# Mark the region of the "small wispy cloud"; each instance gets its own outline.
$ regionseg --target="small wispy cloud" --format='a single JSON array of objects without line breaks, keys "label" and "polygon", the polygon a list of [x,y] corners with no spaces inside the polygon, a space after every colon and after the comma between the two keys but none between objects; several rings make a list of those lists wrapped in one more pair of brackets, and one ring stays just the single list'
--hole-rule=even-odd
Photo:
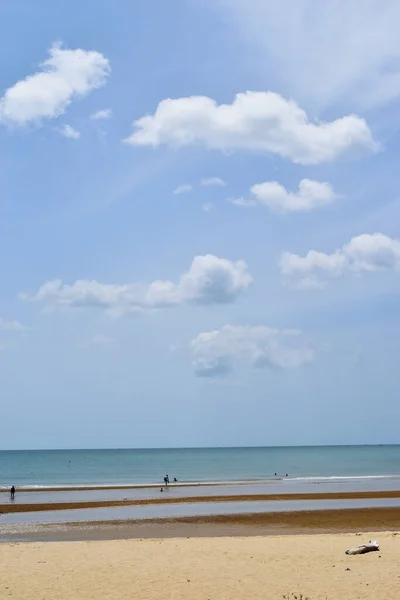
[{"label": "small wispy cloud", "polygon": [[24,332],[28,330],[28,328],[20,323],[20,322],[15,320],[9,321],[5,319],[0,317],[0,331],[7,332]]},{"label": "small wispy cloud", "polygon": [[92,343],[93,345],[102,346],[108,346],[113,343],[113,339],[103,334],[95,334],[92,339]]},{"label": "small wispy cloud", "polygon": [[65,137],[69,139],[73,139],[75,140],[79,139],[81,135],[80,132],[73,128],[72,126],[68,125],[64,125],[58,129],[59,133]]},{"label": "small wispy cloud", "polygon": [[112,110],[110,109],[103,109],[95,112],[90,115],[90,119],[95,120],[104,120],[109,119],[112,115]]},{"label": "small wispy cloud", "polygon": [[98,348],[111,348],[114,344],[114,340],[108,336],[101,334],[95,334],[90,338],[80,343],[79,347],[88,349],[89,348],[97,347]]},{"label": "small wispy cloud", "polygon": [[[218,11],[225,10],[223,17],[232,25],[235,36],[239,35],[248,45],[249,52],[257,57],[263,73],[278,79],[280,88],[290,90],[290,95],[300,101],[319,108],[318,112],[327,107],[337,105],[344,101],[348,106],[378,107],[400,99],[399,79],[400,73],[400,46],[398,42],[398,24],[400,20],[400,3],[396,0],[356,2],[322,2],[318,0],[216,0],[207,3]],[[362,17],[359,11],[362,5]]]},{"label": "small wispy cloud", "polygon": [[256,202],[250,199],[247,199],[243,197],[239,197],[235,198],[228,198],[228,201],[233,204],[237,206],[255,206]]},{"label": "small wispy cloud", "polygon": [[201,180],[201,186],[205,186],[212,187],[210,186],[224,187],[226,186],[226,182],[220,178],[218,177],[212,177],[208,178],[205,178]]},{"label": "small wispy cloud", "polygon": [[188,184],[181,184],[183,185],[179,185],[173,192],[174,195],[178,195],[188,193],[192,191],[193,187],[192,185]]},{"label": "small wispy cloud", "polygon": [[14,348],[18,345],[14,342],[4,343],[5,342],[0,342],[0,352],[4,352],[7,350],[11,348]]},{"label": "small wispy cloud", "polygon": [[214,208],[214,204],[210,202],[208,203],[204,203],[202,207],[203,211],[208,212],[209,212]]}]

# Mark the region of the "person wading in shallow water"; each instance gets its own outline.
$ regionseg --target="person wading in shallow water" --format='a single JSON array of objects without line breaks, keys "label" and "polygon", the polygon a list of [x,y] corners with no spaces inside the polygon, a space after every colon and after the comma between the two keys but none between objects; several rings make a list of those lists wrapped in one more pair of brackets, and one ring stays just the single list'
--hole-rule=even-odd
[{"label": "person wading in shallow water", "polygon": [[15,495],[15,487],[13,484],[10,490],[10,496],[12,500],[14,499]]}]

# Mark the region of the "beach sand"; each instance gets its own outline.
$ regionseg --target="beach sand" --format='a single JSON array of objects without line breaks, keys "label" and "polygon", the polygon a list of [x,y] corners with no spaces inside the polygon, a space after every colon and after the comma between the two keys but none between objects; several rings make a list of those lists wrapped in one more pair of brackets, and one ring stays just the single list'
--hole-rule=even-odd
[{"label": "beach sand", "polygon": [[[296,535],[257,537],[182,538],[135,540],[43,543],[17,543],[0,545],[0,598],[16,600],[77,600],[127,599],[154,600],[177,599],[200,600],[282,600],[285,595],[292,600],[301,594],[310,600],[397,600],[400,596],[400,534],[381,533],[359,534]],[[359,556],[345,556],[345,549],[365,542],[376,538],[381,546],[381,551]]]}]

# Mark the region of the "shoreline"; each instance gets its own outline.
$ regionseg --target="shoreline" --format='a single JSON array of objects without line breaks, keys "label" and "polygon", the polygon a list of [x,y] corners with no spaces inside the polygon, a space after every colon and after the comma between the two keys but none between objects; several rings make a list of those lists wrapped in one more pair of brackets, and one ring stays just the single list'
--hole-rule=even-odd
[{"label": "shoreline", "polygon": [[[95,491],[139,490],[146,489],[158,489],[165,486],[164,482],[159,483],[113,484],[97,485],[99,484],[67,485],[60,485],[42,486],[26,485],[16,486],[18,490],[24,493],[47,492]],[[226,481],[218,481],[214,482],[210,481],[202,482],[193,481],[185,482],[170,482],[169,486],[172,490],[173,488],[192,487],[210,487],[219,486],[223,487],[228,486],[264,485],[278,483],[285,480],[290,480],[283,477],[275,477],[270,479],[254,480],[242,480],[236,481],[232,480]],[[379,476],[375,479],[400,479],[400,475],[392,476]],[[0,493],[9,493],[10,486],[1,485],[0,488]],[[290,481],[297,481],[297,479],[293,479]]]},{"label": "shoreline", "polygon": [[274,501],[331,500],[386,499],[400,499],[400,490],[387,491],[343,492],[329,492],[273,494],[259,494],[204,496],[186,496],[169,498],[165,495],[161,498],[148,498],[113,500],[74,501],[66,502],[17,503],[0,504],[0,514],[70,510],[119,507],[128,506],[138,506],[172,504],[203,503],[212,503],[254,501]]},{"label": "shoreline", "polygon": [[[175,482],[171,481],[169,485],[171,489],[175,488],[196,487],[211,487],[273,485],[288,482],[305,485],[314,483],[323,484],[347,484],[361,482],[384,481],[398,481],[400,486],[400,473],[395,474],[377,475],[356,475],[350,476],[346,475],[340,476],[303,476],[295,477],[279,475],[261,479],[253,479],[202,481],[195,480],[191,481],[186,481],[182,480]],[[164,482],[157,482],[129,483],[85,484],[54,484],[46,485],[24,484],[16,484],[17,491],[27,493],[60,492],[97,491],[137,490],[156,489],[165,486]],[[0,496],[8,493],[12,484],[0,484]]]}]

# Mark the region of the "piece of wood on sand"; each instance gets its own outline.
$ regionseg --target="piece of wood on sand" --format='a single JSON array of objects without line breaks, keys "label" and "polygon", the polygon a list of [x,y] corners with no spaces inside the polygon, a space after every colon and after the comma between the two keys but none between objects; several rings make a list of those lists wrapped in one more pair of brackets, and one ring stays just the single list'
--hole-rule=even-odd
[{"label": "piece of wood on sand", "polygon": [[369,543],[355,547],[346,550],[345,554],[352,555],[362,554],[374,551],[378,551],[381,549],[380,548],[377,542],[373,540],[372,539]]}]

